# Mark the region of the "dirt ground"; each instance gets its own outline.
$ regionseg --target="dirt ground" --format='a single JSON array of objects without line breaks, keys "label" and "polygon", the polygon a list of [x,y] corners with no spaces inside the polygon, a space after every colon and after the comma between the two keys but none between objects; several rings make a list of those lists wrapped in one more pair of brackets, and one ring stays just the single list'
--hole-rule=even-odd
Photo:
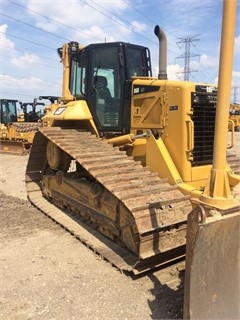
[{"label": "dirt ground", "polygon": [[[43,320],[91,319],[182,319],[184,269],[184,262],[170,267],[166,271],[156,270],[139,277],[133,277],[129,275],[120,273],[117,269],[91,251],[59,226],[28,203],[25,190],[24,174],[28,156],[21,157],[8,155],[0,155],[0,217],[1,221],[0,236],[0,265],[1,269],[0,280],[0,319],[15,320],[45,319]],[[240,133],[237,133],[237,146],[234,150],[239,152]]]}]

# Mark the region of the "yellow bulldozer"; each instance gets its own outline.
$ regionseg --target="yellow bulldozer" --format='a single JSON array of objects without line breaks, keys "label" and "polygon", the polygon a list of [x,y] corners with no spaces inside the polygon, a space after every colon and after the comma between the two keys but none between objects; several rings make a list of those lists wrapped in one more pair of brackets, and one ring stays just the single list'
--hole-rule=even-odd
[{"label": "yellow bulldozer", "polygon": [[33,102],[19,102],[22,112],[18,113],[18,121],[21,122],[39,122],[45,113],[45,110],[43,110],[40,108],[37,112],[37,107],[44,107],[45,105],[45,103],[40,102],[39,103],[37,98],[35,98],[34,97]]},{"label": "yellow bulldozer", "polygon": [[[25,102],[23,103],[13,99],[0,99],[0,153],[12,154],[19,155],[23,155],[29,153],[29,152],[33,139],[35,133],[41,125],[41,121],[40,120],[43,115],[41,112],[37,112],[36,109],[37,106],[44,106],[45,104],[37,101],[36,97],[33,102]],[[18,103],[23,111],[19,113],[18,110]],[[28,110],[30,106],[31,110]]]},{"label": "yellow bulldozer", "polygon": [[[26,170],[26,184],[29,200],[37,207],[63,226],[84,243],[120,269],[130,271],[136,274],[177,261],[186,256],[186,268],[184,317],[196,319],[211,318],[239,318],[239,218],[240,214],[239,183],[239,160],[236,156],[226,157],[228,121],[228,110],[226,103],[230,97],[230,88],[232,67],[231,52],[233,47],[236,1],[224,1],[223,29],[222,46],[229,49],[220,56],[219,86],[203,83],[184,82],[168,80],[166,71],[167,61],[167,41],[165,33],[157,25],[154,30],[159,42],[159,78],[152,77],[150,53],[147,47],[121,42],[91,44],[84,47],[75,42],[66,43],[58,50],[63,66],[63,79],[62,96],[43,118],[43,126],[35,135]],[[229,66],[221,71],[221,66]]]}]

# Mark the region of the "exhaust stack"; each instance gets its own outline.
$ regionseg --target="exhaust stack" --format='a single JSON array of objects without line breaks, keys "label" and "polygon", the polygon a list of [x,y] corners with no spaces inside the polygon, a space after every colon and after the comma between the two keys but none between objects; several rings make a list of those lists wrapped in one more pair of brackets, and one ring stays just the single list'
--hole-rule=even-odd
[{"label": "exhaust stack", "polygon": [[167,39],[165,34],[163,30],[157,25],[156,25],[154,29],[154,32],[157,37],[158,37],[159,41],[159,70],[158,79],[165,80],[167,80],[167,71],[166,73],[167,67]]}]

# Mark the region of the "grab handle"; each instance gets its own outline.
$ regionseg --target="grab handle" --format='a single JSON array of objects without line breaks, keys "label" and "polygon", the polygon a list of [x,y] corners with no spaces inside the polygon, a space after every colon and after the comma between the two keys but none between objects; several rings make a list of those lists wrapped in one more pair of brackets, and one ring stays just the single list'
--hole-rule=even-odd
[{"label": "grab handle", "polygon": [[187,151],[189,152],[193,151],[194,147],[194,124],[192,120],[187,120]]}]

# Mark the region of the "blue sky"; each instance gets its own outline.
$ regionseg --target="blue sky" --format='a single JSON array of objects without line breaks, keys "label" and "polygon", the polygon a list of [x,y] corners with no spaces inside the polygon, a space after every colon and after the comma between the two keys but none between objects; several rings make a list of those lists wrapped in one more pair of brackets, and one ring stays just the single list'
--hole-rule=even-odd
[{"label": "blue sky", "polygon": [[[77,41],[84,45],[99,42],[125,41],[146,46],[150,49],[154,76],[157,76],[158,64],[158,41],[153,31],[156,24],[163,28],[168,40],[168,79],[183,80],[184,59],[178,58],[184,55],[185,46],[180,41],[192,36],[194,40],[190,47],[190,54],[194,55],[190,60],[190,68],[197,71],[190,73],[190,81],[198,82],[217,83],[222,13],[222,1],[218,0],[165,0],[60,0],[0,0],[0,53],[1,59],[0,82],[0,97],[17,99],[24,102],[28,102],[41,95],[61,95],[62,67],[56,49],[66,42]],[[240,102],[240,21],[238,17],[235,36],[235,49],[232,79],[232,101]]]}]

